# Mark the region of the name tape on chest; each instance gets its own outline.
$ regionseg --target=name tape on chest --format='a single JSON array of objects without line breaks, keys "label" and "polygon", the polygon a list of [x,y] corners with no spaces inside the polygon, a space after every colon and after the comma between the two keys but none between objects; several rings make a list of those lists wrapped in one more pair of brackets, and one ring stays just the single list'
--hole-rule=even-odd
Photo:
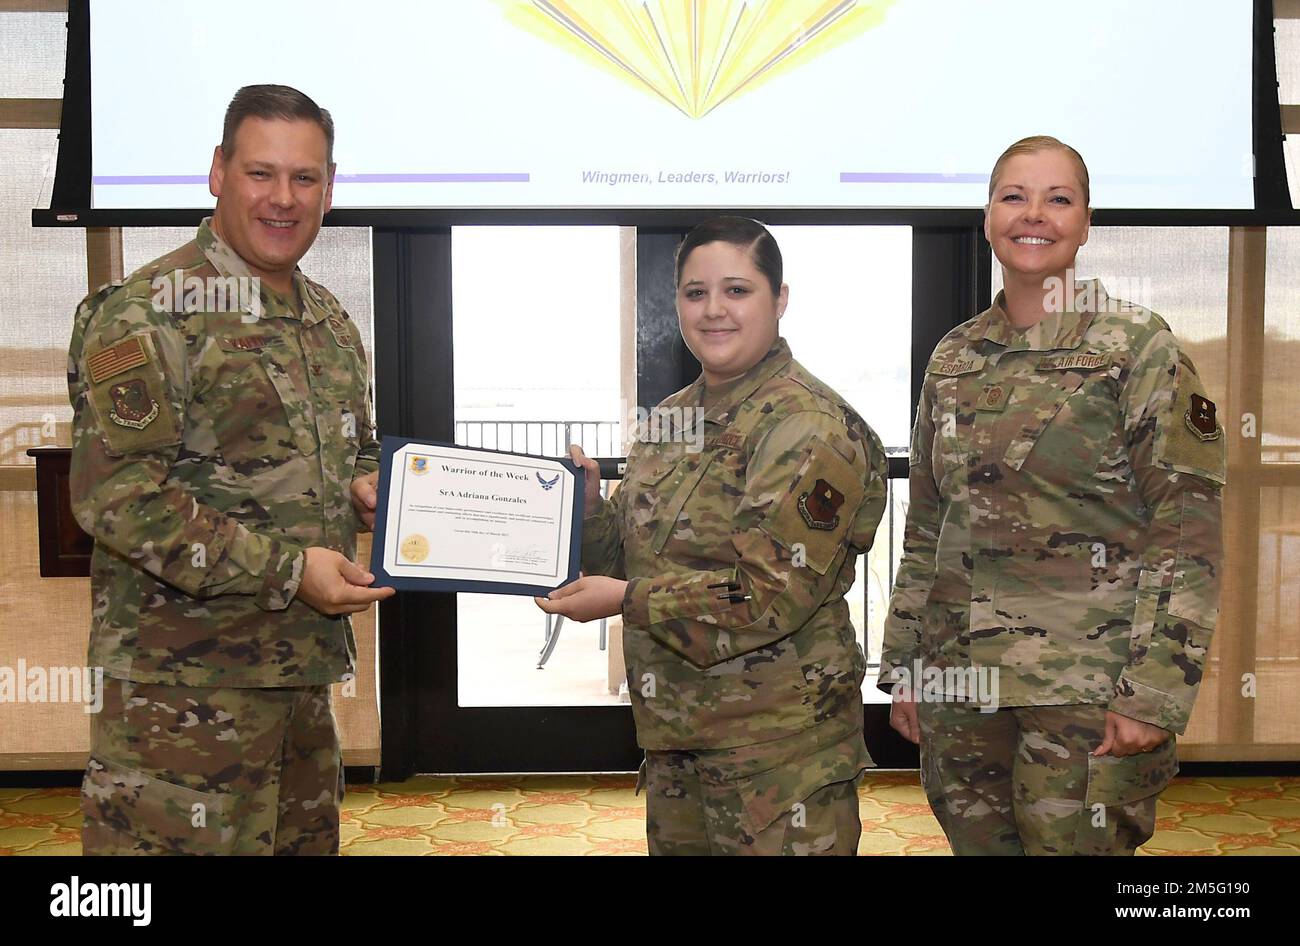
[{"label": "name tape on chest", "polygon": [[745,438],[742,434],[733,432],[726,432],[706,439],[704,445],[705,450],[717,448],[734,450],[743,447]]},{"label": "name tape on chest", "polygon": [[948,377],[952,377],[976,372],[984,368],[985,358],[978,356],[950,359],[932,362],[927,368],[927,373]]},{"label": "name tape on chest", "polygon": [[275,343],[279,339],[262,334],[226,338],[222,339],[220,347],[226,350],[243,351],[256,351]]},{"label": "name tape on chest", "polygon": [[1038,362],[1038,370],[1076,370],[1091,371],[1108,366],[1111,360],[1110,355],[1088,353],[1044,358]]}]

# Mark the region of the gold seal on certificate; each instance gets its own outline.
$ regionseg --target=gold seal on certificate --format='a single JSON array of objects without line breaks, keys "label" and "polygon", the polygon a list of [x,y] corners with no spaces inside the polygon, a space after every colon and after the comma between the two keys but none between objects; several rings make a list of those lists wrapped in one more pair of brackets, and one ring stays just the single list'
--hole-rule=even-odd
[{"label": "gold seal on certificate", "polygon": [[582,471],[567,459],[540,457],[384,437],[371,569],[376,574],[376,586],[392,586],[411,590],[458,591],[515,594],[544,594],[576,578],[581,545]]},{"label": "gold seal on certificate", "polygon": [[408,562],[421,563],[428,557],[429,549],[429,543],[426,537],[417,533],[406,536],[401,543],[400,551],[402,559]]}]

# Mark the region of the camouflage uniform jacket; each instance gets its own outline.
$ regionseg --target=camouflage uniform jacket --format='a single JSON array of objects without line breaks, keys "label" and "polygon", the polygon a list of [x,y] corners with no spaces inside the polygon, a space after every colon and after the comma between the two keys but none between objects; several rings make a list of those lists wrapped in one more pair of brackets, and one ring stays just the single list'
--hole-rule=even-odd
[{"label": "camouflage uniform jacket", "polygon": [[[639,743],[647,749],[732,749],[733,772],[751,771],[787,751],[808,753],[858,732],[863,724],[860,687],[866,666],[843,597],[854,582],[857,556],[870,547],[885,504],[885,459],[878,438],[851,407],[794,361],[780,338],[766,356],[744,375],[711,392],[715,399],[703,414],[703,449],[693,451],[679,428],[664,429],[657,442],[635,443],[619,490],[584,522],[583,570],[630,579],[623,606],[625,659]],[[656,418],[684,418],[687,429],[703,404],[705,386],[702,378],[658,405]],[[856,774],[866,757],[864,748],[844,763]]]},{"label": "camouflage uniform jacket", "polygon": [[905,546],[890,605],[879,684],[887,689],[895,668],[929,667],[966,672],[975,667],[997,668],[1000,705],[1094,704],[1181,733],[1187,725],[1217,617],[1221,568],[1220,497],[1225,465],[1223,432],[1192,364],[1158,314],[1107,297],[1099,282],[1082,282],[1072,303],[1029,329],[1017,330],[1007,321],[1001,293],[990,309],[944,336],[928,363],[913,433]]},{"label": "camouflage uniform jacket", "polygon": [[93,537],[91,662],[112,676],[143,682],[206,687],[301,686],[335,682],[352,669],[355,648],[348,618],[324,616],[296,597],[307,547],[324,545],[353,559],[358,522],[350,501],[350,481],[378,465],[361,334],[333,295],[295,270],[293,279],[302,312],[249,278],[247,265],[203,221],[195,240],[86,298],[76,313],[69,354],[69,395],[74,411],[71,493],[76,520]]}]

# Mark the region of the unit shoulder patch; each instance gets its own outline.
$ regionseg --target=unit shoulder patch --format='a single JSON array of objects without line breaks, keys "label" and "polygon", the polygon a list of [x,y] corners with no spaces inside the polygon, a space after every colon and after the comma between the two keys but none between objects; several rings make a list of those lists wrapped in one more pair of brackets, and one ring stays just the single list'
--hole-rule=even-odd
[{"label": "unit shoulder patch", "polygon": [[107,391],[112,407],[109,413],[110,419],[120,426],[142,431],[159,416],[160,408],[158,401],[150,395],[146,382],[140,378],[131,378],[112,384]]},{"label": "unit shoulder patch", "polygon": [[1217,405],[1205,396],[1200,380],[1188,365],[1181,363],[1177,366],[1174,397],[1159,433],[1159,461],[1168,468],[1202,477],[1212,482],[1223,484],[1226,461],[1222,426],[1217,416]]},{"label": "unit shoulder patch", "polygon": [[838,511],[844,503],[845,495],[822,478],[818,478],[811,489],[800,494],[797,503],[800,514],[809,528],[821,530],[833,530],[839,525],[840,519]]},{"label": "unit shoulder patch", "polygon": [[1193,393],[1190,397],[1189,407],[1183,414],[1184,420],[1188,428],[1199,439],[1204,442],[1215,440],[1222,436],[1222,429],[1219,425],[1216,416],[1216,404],[1198,393]]}]

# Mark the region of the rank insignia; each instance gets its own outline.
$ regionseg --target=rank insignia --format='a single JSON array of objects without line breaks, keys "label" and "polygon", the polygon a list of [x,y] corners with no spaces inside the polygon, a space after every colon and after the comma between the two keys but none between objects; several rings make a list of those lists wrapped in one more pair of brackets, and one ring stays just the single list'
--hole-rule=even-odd
[{"label": "rank insignia", "polygon": [[113,422],[121,426],[142,430],[157,418],[160,412],[159,404],[150,395],[145,382],[141,379],[132,379],[111,385],[109,393],[113,408],[110,412],[110,417]]},{"label": "rank insignia", "polygon": [[801,493],[797,505],[800,513],[809,528],[828,531],[836,528],[840,521],[838,510],[844,502],[844,495],[822,479],[818,479],[810,492]]},{"label": "rank insignia", "polygon": [[423,475],[427,473],[429,469],[428,462],[428,458],[423,456],[411,456],[410,472],[415,475]]},{"label": "rank insignia", "polygon": [[342,319],[334,316],[329,316],[327,321],[330,329],[336,341],[336,343],[340,348],[350,349],[355,347],[355,343],[349,330]]},{"label": "rank insignia", "polygon": [[1216,404],[1201,395],[1193,393],[1190,398],[1190,406],[1183,416],[1187,426],[1198,439],[1204,442],[1212,441],[1220,437],[1222,432],[1218,424],[1216,416]]},{"label": "rank insignia", "polygon": [[259,350],[268,344],[269,337],[265,335],[248,335],[250,336],[236,337],[227,340],[232,348],[242,351],[248,351]]},{"label": "rank insignia", "polygon": [[993,383],[986,386],[982,391],[975,405],[977,410],[999,412],[1003,410],[1009,401],[1014,387],[1000,383]]}]

